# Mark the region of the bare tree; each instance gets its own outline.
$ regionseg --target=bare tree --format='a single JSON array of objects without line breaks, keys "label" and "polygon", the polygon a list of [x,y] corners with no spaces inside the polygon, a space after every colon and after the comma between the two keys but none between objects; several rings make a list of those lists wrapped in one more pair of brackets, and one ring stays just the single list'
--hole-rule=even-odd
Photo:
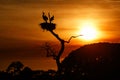
[{"label": "bare tree", "polygon": [[46,52],[46,57],[53,57],[53,59],[56,59],[56,53],[57,53],[53,47],[54,46],[50,46],[52,45],[48,42],[44,42],[46,43],[42,45],[41,48],[43,48]]},{"label": "bare tree", "polygon": [[[69,43],[71,41],[72,38],[75,38],[83,35],[78,35],[78,36],[72,36],[66,41],[62,39],[59,35],[54,32],[54,30],[56,29],[56,24],[51,22],[54,20],[54,16],[53,16],[51,18],[50,13],[48,13],[48,17],[45,15],[45,13],[43,12],[42,18],[43,17],[43,20],[46,21],[40,24],[41,27],[43,30],[49,31],[54,37],[56,37],[56,38],[60,42],[60,49],[57,55],[50,55],[53,56],[56,61],[57,67],[58,69],[57,69],[59,74],[61,74],[61,72],[62,70],[61,70],[61,62],[60,62],[60,58],[63,53],[65,47],[65,43]],[[46,45],[46,49],[48,45]],[[50,48],[50,47],[49,47]],[[50,49],[49,49],[50,50]],[[52,51],[52,50],[51,50]],[[54,53],[53,54],[54,54]]]}]

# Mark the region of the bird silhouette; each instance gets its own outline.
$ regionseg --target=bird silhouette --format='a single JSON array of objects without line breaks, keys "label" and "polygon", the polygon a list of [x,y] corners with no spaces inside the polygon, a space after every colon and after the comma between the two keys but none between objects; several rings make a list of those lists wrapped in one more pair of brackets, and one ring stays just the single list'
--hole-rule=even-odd
[{"label": "bird silhouette", "polygon": [[54,20],[54,16],[50,17],[50,13],[48,13],[48,15],[50,23]]},{"label": "bird silhouette", "polygon": [[48,18],[45,14],[44,11],[42,16],[44,21],[45,19],[46,24],[48,19]]},{"label": "bird silhouette", "polygon": [[53,15],[50,19],[50,23],[54,20],[54,16]]}]

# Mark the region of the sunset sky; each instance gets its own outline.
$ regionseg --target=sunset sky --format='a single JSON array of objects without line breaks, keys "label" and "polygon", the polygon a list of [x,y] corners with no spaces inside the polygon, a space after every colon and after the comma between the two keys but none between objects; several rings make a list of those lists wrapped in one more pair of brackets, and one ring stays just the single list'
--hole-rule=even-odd
[{"label": "sunset sky", "polygon": [[57,41],[48,31],[44,31],[40,28],[39,24],[43,22],[44,22],[42,18],[42,14],[43,10],[46,14],[47,15],[49,11],[51,13],[50,14],[55,16],[54,24],[55,23],[57,24],[55,32],[62,38],[65,40],[68,40],[70,36],[74,36],[81,34],[81,29],[86,26],[82,26],[88,22],[94,24],[94,26],[93,26],[99,34],[96,36],[97,38],[93,40],[89,41],[82,39],[82,37],[77,38],[72,40],[70,44],[71,45],[78,45],[78,46],[82,44],[98,42],[120,42],[120,0],[68,0],[0,0],[0,70],[6,69],[6,68],[11,61],[19,60],[23,62],[25,65],[29,66],[34,69],[48,69],[48,67],[43,67],[52,64],[54,64],[49,67],[54,69],[55,63],[56,62],[52,63],[54,61],[50,59],[44,59],[45,57],[40,48],[41,44],[48,41],[55,42],[57,43]]}]

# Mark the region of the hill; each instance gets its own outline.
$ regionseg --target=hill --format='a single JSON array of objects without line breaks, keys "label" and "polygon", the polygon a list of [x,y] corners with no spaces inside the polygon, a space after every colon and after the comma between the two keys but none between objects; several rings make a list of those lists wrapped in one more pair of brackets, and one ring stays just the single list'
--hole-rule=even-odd
[{"label": "hill", "polygon": [[120,79],[119,72],[120,74],[120,43],[94,43],[96,44],[92,44],[86,45],[81,47],[76,50],[72,51],[62,62],[62,66],[66,79],[69,78],[72,80],[79,80],[83,79],[88,80],[104,80],[108,79],[111,80]]}]

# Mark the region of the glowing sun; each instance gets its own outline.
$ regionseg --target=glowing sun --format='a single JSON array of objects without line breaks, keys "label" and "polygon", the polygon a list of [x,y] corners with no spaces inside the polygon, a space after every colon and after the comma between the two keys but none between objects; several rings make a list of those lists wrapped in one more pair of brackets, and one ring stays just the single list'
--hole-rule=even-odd
[{"label": "glowing sun", "polygon": [[89,41],[97,39],[98,35],[98,29],[97,31],[96,26],[94,22],[92,21],[86,21],[82,22],[82,23],[80,31],[81,36],[82,34],[81,38],[84,40]]}]

